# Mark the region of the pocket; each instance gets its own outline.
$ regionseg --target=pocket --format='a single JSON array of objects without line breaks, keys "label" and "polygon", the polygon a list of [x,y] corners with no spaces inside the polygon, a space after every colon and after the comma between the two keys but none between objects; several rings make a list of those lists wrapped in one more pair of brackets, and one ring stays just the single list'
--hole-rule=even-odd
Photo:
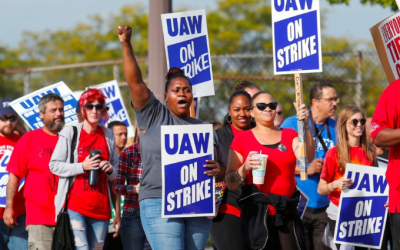
[{"label": "pocket", "polygon": [[134,218],[140,216],[140,211],[138,207],[137,207],[131,212],[123,212],[122,218]]}]

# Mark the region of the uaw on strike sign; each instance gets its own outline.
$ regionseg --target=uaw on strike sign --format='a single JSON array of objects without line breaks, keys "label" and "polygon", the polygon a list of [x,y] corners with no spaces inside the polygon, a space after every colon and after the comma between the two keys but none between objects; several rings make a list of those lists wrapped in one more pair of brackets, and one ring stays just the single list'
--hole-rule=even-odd
[{"label": "uaw on strike sign", "polygon": [[207,160],[212,160],[214,152],[213,145],[213,130],[211,124],[195,125],[161,126],[161,132],[162,182],[162,218],[187,217],[214,216],[215,210],[215,201],[214,197],[215,189],[215,178],[204,174],[208,169],[203,167]]},{"label": "uaw on strike sign", "polygon": [[347,164],[344,177],[353,180],[354,184],[349,189],[342,190],[340,199],[338,216],[336,223],[334,243],[345,244],[370,248],[381,249],[387,215],[387,209],[383,206],[388,200],[388,184],[385,177],[385,169],[378,168],[353,164]]},{"label": "uaw on strike sign", "polygon": [[206,15],[204,10],[193,11],[167,14],[161,15],[167,61],[168,68],[176,67],[180,68],[184,71],[184,75],[188,77],[192,84],[194,98],[195,97],[209,96],[214,95],[214,90],[210,52],[206,19]]},{"label": "uaw on strike sign", "polygon": [[288,74],[301,73],[322,72],[322,61],[320,31],[320,13],[318,0],[272,0],[272,21],[274,56],[274,74]]}]

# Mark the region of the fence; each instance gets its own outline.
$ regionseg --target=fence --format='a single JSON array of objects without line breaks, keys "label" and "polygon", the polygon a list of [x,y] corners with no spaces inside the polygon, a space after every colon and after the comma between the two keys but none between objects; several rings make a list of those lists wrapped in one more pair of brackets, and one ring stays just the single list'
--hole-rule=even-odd
[{"label": "fence", "polygon": [[[210,121],[220,119],[226,111],[226,104],[234,86],[242,80],[251,80],[260,86],[262,90],[269,92],[280,101],[294,99],[293,75],[273,76],[273,56],[269,54],[233,54],[231,55],[218,55],[212,56],[213,76],[214,74],[216,96],[202,99],[200,118]],[[314,82],[321,81],[333,83],[339,95],[343,101],[340,105],[353,104],[363,107],[370,116],[379,95],[388,84],[378,57],[375,51],[367,51],[332,53],[323,53],[323,73],[302,74],[305,94],[309,90]],[[122,60],[111,60],[109,61],[93,62],[43,67],[12,69],[4,69],[0,71],[4,75],[13,75],[14,80],[23,84],[23,90],[20,94],[26,94],[49,84],[62,80],[68,84],[72,90],[80,90],[89,85],[96,84],[107,81],[111,78],[118,80],[122,89],[127,84],[122,81]],[[144,78],[147,78],[148,65],[146,57],[138,57],[138,61],[142,70]],[[291,110],[291,102],[283,103],[284,110]],[[124,90],[125,101],[129,99],[128,92]]]}]

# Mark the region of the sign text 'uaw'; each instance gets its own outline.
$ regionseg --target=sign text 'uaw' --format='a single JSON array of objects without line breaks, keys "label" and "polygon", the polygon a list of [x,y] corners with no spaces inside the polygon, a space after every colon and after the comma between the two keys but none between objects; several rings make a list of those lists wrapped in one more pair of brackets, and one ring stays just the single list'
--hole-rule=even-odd
[{"label": "sign text 'uaw'", "polygon": [[288,74],[301,73],[322,72],[322,60],[320,34],[320,18],[319,1],[315,0],[272,0],[272,26],[274,54],[274,74]]},{"label": "sign text 'uaw'", "polygon": [[203,173],[208,170],[203,167],[207,160],[212,160],[214,154],[212,125],[208,124],[196,125],[162,126],[161,130],[162,170],[162,218],[177,217],[188,217],[213,216],[215,211],[214,195],[215,191],[215,182],[214,177],[209,177]]},{"label": "sign text 'uaw'", "polygon": [[168,68],[177,67],[182,69],[184,73],[190,80],[192,84],[194,97],[209,96],[214,94],[211,60],[206,19],[206,15],[204,10],[203,10],[166,14],[161,15],[166,53]]}]

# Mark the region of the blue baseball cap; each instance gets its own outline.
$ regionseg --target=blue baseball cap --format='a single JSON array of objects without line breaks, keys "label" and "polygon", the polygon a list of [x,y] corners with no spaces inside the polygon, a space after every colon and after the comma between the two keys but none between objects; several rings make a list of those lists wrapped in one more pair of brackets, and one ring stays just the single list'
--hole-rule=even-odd
[{"label": "blue baseball cap", "polygon": [[12,114],[17,115],[18,115],[15,111],[9,104],[9,103],[13,101],[9,98],[4,98],[0,100],[0,115]]}]

